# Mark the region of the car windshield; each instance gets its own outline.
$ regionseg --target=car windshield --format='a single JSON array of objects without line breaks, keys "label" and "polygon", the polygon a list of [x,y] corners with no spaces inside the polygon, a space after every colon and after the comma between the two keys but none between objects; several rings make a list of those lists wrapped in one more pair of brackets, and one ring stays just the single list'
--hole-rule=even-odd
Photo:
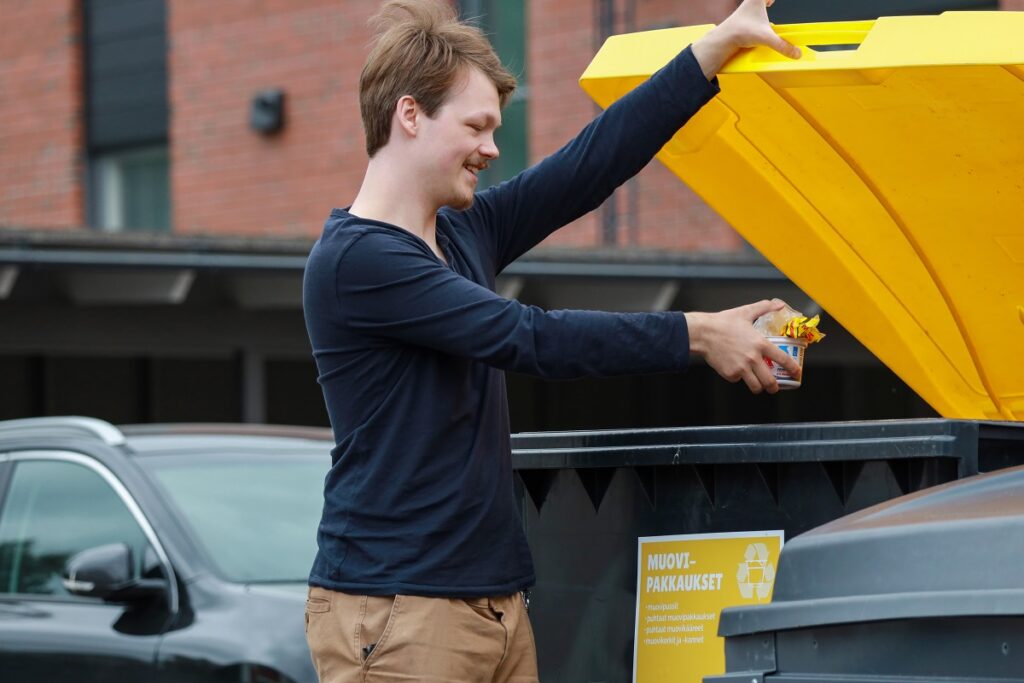
[{"label": "car windshield", "polygon": [[239,453],[196,456],[191,454],[162,455],[139,458],[138,462],[151,473],[157,484],[225,579],[238,583],[306,581],[316,552],[316,533],[322,509],[324,478],[330,463],[326,446],[321,452],[304,451],[277,454]]}]

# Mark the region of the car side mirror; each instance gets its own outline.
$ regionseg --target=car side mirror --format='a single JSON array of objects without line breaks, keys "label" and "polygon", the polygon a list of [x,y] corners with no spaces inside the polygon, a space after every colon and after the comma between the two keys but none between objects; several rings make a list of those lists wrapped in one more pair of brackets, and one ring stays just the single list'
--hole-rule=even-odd
[{"label": "car side mirror", "polygon": [[114,543],[87,549],[75,554],[66,562],[63,580],[63,585],[71,594],[84,597],[96,597],[104,600],[117,602],[141,599],[161,594],[166,590],[167,582],[162,579],[133,579],[132,549],[125,543]]}]

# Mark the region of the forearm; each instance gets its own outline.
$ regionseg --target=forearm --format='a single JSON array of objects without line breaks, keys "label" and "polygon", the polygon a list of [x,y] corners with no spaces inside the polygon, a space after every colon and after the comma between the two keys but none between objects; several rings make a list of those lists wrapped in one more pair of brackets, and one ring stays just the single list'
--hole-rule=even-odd
[{"label": "forearm", "polygon": [[[333,278],[336,299],[314,299],[306,302],[307,318],[322,318],[328,341],[336,329],[345,329],[360,340],[356,346],[399,343],[402,348],[428,348],[453,356],[472,359],[497,368],[555,379],[676,371],[686,368],[689,348],[685,318],[678,312],[628,313],[565,310],[549,311],[499,297],[492,291],[440,265],[418,245],[400,235],[369,231],[348,247],[338,264],[316,271]],[[315,351],[324,346],[314,339]],[[311,289],[315,291],[330,290],[330,286]]]},{"label": "forearm", "polygon": [[538,167],[540,184],[530,198],[543,192],[545,188],[564,186],[563,194],[549,205],[561,221],[567,222],[600,205],[612,191],[640,171],[686,122],[718,92],[717,85],[701,78],[701,67],[690,51],[685,49],[666,66],[611,106],[585,129],[569,144]]},{"label": "forearm", "polygon": [[704,78],[699,64],[689,50],[684,50],[650,79],[613,104],[563,148],[494,191],[484,201],[494,204],[494,215],[500,218],[503,247],[498,256],[499,269],[538,243],[550,233],[600,205],[615,189],[642,169],[677,131],[708,101],[718,92],[717,84]]},{"label": "forearm", "polygon": [[501,361],[491,364],[507,369],[552,379],[568,379],[582,377],[604,377],[661,372],[678,372],[688,367],[689,355],[686,319],[679,313],[612,313],[592,311],[544,311],[534,309],[521,323],[525,334],[510,336],[512,353],[504,353]]}]

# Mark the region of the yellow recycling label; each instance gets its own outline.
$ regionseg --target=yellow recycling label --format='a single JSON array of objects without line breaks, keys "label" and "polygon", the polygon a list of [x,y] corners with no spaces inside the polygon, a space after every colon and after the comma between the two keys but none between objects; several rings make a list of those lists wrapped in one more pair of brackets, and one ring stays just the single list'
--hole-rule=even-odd
[{"label": "yellow recycling label", "polygon": [[784,531],[765,531],[644,537],[639,539],[635,646],[633,683],[662,683],[666,681],[700,683],[705,676],[725,673],[724,640],[717,635],[721,610],[727,607],[770,602]]}]

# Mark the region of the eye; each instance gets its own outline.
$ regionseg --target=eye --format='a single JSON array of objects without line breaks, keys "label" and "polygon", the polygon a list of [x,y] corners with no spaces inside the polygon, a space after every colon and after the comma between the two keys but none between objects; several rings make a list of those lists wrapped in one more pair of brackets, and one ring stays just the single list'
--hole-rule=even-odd
[{"label": "eye", "polygon": [[483,130],[483,126],[477,123],[469,123],[468,126],[473,130],[477,132],[481,132]]}]

